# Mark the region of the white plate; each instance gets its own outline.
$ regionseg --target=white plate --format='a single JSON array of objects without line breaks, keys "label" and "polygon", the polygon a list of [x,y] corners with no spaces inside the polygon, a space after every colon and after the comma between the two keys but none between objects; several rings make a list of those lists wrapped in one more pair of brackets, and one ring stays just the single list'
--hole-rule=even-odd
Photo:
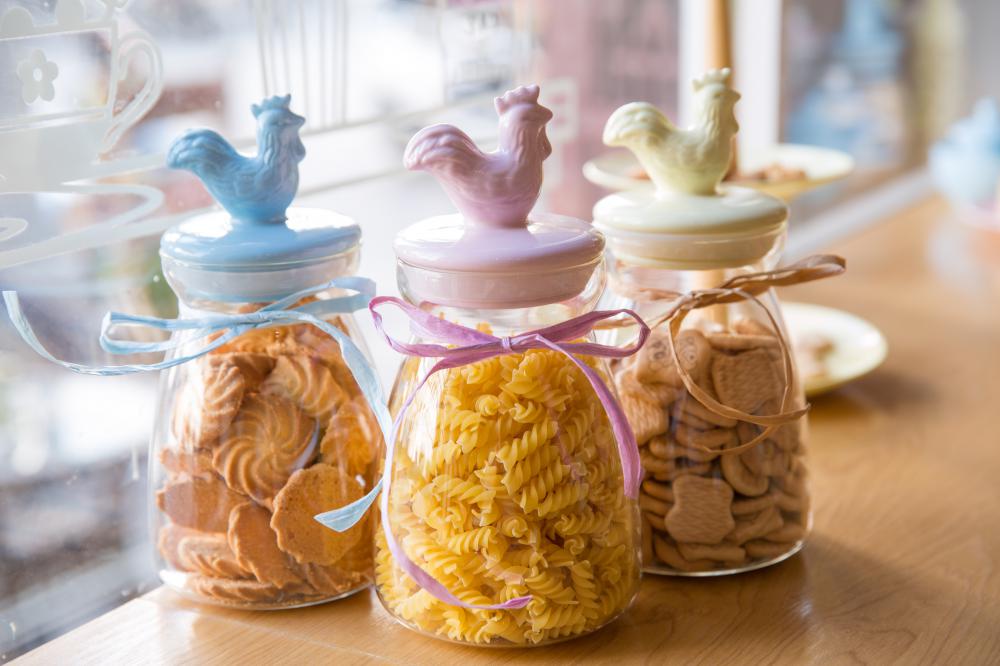
[{"label": "white plate", "polygon": [[811,397],[824,393],[871,372],[885,360],[888,350],[887,342],[884,336],[873,324],[850,313],[827,307],[805,303],[785,302],[781,307],[792,339],[807,334],[817,334],[829,339],[833,345],[833,350],[822,359],[827,371],[821,376],[808,378],[805,383],[805,394]]},{"label": "white plate", "polygon": [[[805,192],[821,185],[846,177],[854,169],[854,161],[848,154],[834,149],[795,144],[779,144],[769,149],[741,155],[742,168],[746,171],[753,171],[777,163],[784,167],[800,169],[806,173],[806,179],[770,183],[762,181],[744,181],[737,184],[750,187],[788,201]],[[641,166],[630,151],[619,149],[606,152],[584,163],[583,174],[589,181],[615,191],[653,187],[651,181],[635,175],[641,172]]]}]

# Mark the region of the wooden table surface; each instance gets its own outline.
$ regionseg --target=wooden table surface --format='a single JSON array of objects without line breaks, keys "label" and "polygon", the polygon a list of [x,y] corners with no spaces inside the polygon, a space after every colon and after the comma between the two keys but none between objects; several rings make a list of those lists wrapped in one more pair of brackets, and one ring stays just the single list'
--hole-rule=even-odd
[{"label": "wooden table surface", "polygon": [[815,401],[811,416],[811,467],[815,510],[814,530],[803,553],[767,570],[716,579],[645,578],[637,602],[627,614],[597,634],[552,647],[529,650],[490,650],[457,646],[417,635],[395,624],[370,593],[318,607],[280,612],[243,612],[196,605],[160,588],[22,657],[21,664],[160,663],[239,664],[391,662],[412,664],[547,663],[755,663],[976,664],[1000,663],[1000,242],[948,221],[945,205],[933,198],[831,249],[848,257],[848,273],[840,278],[784,291],[783,298],[838,306],[876,322],[889,339],[890,357],[876,373]]}]

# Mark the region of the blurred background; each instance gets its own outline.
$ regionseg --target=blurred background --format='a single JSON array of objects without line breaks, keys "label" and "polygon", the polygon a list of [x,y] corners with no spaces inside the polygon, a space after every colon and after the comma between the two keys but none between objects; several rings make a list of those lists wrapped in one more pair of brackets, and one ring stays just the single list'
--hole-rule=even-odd
[{"label": "blurred background", "polygon": [[[600,132],[609,113],[625,101],[646,99],[681,121],[690,116],[689,80],[704,67],[705,5],[701,0],[482,0],[0,0],[0,288],[18,290],[42,342],[58,357],[84,363],[117,363],[96,344],[100,321],[107,309],[172,317],[177,305],[159,270],[158,235],[169,226],[212,205],[192,176],[161,168],[170,140],[189,126],[211,126],[252,152],[254,128],[248,105],[266,95],[292,92],[292,108],[307,117],[301,202],[354,215],[365,233],[361,273],[376,279],[383,294],[396,292],[390,239],[398,229],[425,216],[448,211],[451,205],[430,178],[404,173],[400,163],[404,144],[416,129],[431,122],[459,123],[486,147],[496,139],[492,96],[518,83],[540,81],[543,102],[555,111],[542,207],[586,218],[603,191],[580,177],[582,164],[602,151]],[[832,147],[850,154],[857,165],[851,177],[795,200],[791,211],[791,248],[813,246],[906,204],[929,186],[924,164],[928,147],[981,96],[999,96],[1000,4],[992,0],[733,0],[730,13],[742,150],[784,141]],[[7,660],[157,585],[147,531],[146,459],[157,386],[156,376],[101,378],[73,375],[35,356],[0,316],[0,661]],[[386,381],[395,373],[395,358],[382,352],[376,359]],[[113,141],[99,145],[110,124],[118,128]],[[26,75],[19,66],[34,57]],[[141,105],[145,115],[128,118]]]}]

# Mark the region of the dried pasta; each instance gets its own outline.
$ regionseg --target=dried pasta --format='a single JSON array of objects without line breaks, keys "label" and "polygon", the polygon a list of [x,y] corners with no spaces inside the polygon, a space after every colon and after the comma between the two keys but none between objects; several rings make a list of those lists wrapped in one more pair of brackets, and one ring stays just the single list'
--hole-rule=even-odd
[{"label": "dried pasta", "polygon": [[474,610],[445,604],[422,589],[396,565],[380,531],[377,537],[376,585],[386,607],[403,621],[421,630],[461,642],[524,644],[539,643],[590,632],[616,617],[631,601],[638,587],[638,523],[635,505],[624,497],[622,471],[613,435],[605,412],[583,373],[566,357],[553,351],[540,350],[497,357],[439,373],[421,389],[402,427],[388,508],[394,535],[408,556],[466,603],[491,606],[523,595],[533,598],[524,608],[508,610]]}]

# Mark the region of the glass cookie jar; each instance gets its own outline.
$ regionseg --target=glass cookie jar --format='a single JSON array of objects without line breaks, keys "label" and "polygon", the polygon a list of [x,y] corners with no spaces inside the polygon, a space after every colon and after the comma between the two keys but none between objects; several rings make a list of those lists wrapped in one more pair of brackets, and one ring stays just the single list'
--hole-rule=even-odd
[{"label": "glass cookie jar", "polygon": [[[757,444],[728,455],[727,450],[748,444],[762,434],[766,426],[721,413],[699,400],[685,385],[669,347],[670,326],[665,322],[655,327],[641,352],[615,366],[615,383],[638,443],[646,476],[638,496],[643,517],[644,567],[649,572],[694,575],[734,573],[773,564],[800,550],[810,526],[806,457],[806,426],[804,417],[778,426]],[[686,317],[673,343],[680,366],[694,384],[722,405],[759,417],[801,409],[806,401],[797,377],[786,378],[782,341],[789,340],[773,290],[758,297],[758,302],[741,301],[698,308]],[[656,322],[671,305],[676,295],[735,277],[772,269],[778,246],[759,262],[718,270],[705,271],[658,268],[617,257],[610,260],[611,290],[616,297],[615,305],[636,310],[645,321]]]},{"label": "glass cookie jar", "polygon": [[[690,291],[720,288],[730,279],[773,269],[782,251],[788,210],[778,199],[744,188],[718,186],[729,163],[729,144],[736,123],[721,105],[735,102],[726,71],[708,74],[695,85],[705,114],[722,128],[716,155],[672,153],[668,143],[657,153],[647,148],[662,139],[649,104],[631,103],[614,112],[605,129],[605,143],[631,148],[651,176],[656,188],[613,194],[599,201],[594,209],[595,225],[608,237],[611,304],[636,310],[654,330],[642,350],[614,367],[615,383],[639,445],[645,476],[639,498],[643,519],[644,569],[648,572],[698,576],[734,573],[766,566],[789,557],[801,548],[810,526],[803,391],[795,375],[780,307],[772,288],[732,290],[722,297],[683,300]],[[623,327],[609,337],[627,339],[632,333]]]},{"label": "glass cookie jar", "polygon": [[[403,624],[421,633],[461,643],[496,646],[541,645],[590,633],[610,622],[631,604],[639,585],[639,516],[636,501],[626,497],[617,443],[604,408],[583,372],[561,353],[549,348],[499,354],[437,372],[418,385],[437,360],[413,355],[403,360],[389,406],[397,416],[408,398],[414,396],[400,422],[389,477],[386,523],[403,554],[465,605],[449,603],[410,576],[390,548],[383,530],[376,534],[376,589],[384,608]],[[525,208],[495,225],[470,209],[457,193],[450,194],[466,215],[447,215],[414,224],[396,237],[399,288],[409,303],[434,317],[501,338],[552,325],[593,310],[604,286],[603,237],[582,221],[551,215],[523,217],[534,202],[535,190]],[[608,380],[610,371],[604,359],[580,357]],[[531,98],[519,112],[522,119],[541,107]],[[526,596],[531,599],[521,608],[494,607]],[[416,337],[412,343],[442,343],[442,339]],[[408,156],[420,147],[420,133],[408,147]],[[506,99],[525,88],[497,100],[502,115]],[[500,202],[492,198],[491,212],[501,210]]]},{"label": "glass cookie jar", "polygon": [[[264,159],[276,159],[275,164],[241,162],[242,169],[277,169],[265,193],[246,188],[245,196],[261,195],[263,201],[227,200],[213,178],[237,180],[240,173],[219,175],[220,167],[204,168],[214,156],[201,148],[223,139],[200,131],[179,140],[170,151],[171,166],[193,170],[228,209],[197,217],[166,231],[159,250],[165,276],[179,298],[182,319],[205,319],[210,330],[177,330],[175,357],[198,356],[163,372],[151,450],[152,523],[161,580],[197,600],[251,609],[295,607],[343,597],[369,586],[373,578],[372,521],[366,521],[341,534],[318,523],[313,516],[361,497],[373,488],[383,444],[377,423],[334,338],[300,317],[309,314],[335,327],[368,356],[351,311],[363,306],[368,297],[349,296],[360,280],[351,277],[358,267],[360,229],[352,220],[325,210],[284,207],[294,194],[301,151],[294,151],[301,119],[287,110],[288,98],[273,98],[256,107],[261,142],[278,147]],[[278,317],[265,327],[247,329],[218,345],[219,336],[233,334],[224,319],[247,312]],[[275,192],[286,192],[284,202],[270,201]]]},{"label": "glass cookie jar", "polygon": [[[257,609],[299,606],[342,597],[367,587],[372,579],[371,522],[359,524],[346,533],[335,533],[312,519],[316,514],[363,496],[373,485],[382,448],[381,434],[369,407],[344,360],[338,343],[310,323],[291,323],[245,332],[197,359],[171,368],[163,374],[152,449],[153,520],[161,579],[169,585],[200,600]],[[164,237],[162,256],[165,275],[181,301],[183,318],[258,311],[290,290],[352,274],[357,268],[359,231],[355,224],[320,211],[290,209],[287,227],[328,219],[332,254],[308,260],[307,275],[286,280],[284,261],[270,265],[257,256],[252,280],[245,272],[212,270],[214,294],[205,294],[205,277],[181,256],[179,236],[193,237],[221,222],[221,217],[196,220]],[[364,345],[352,314],[319,315],[351,338],[364,351]],[[324,300],[346,296],[344,291],[329,288],[290,306],[319,309]],[[221,283],[232,278],[238,300],[220,297]],[[194,339],[175,353],[186,354],[200,341]]]}]

